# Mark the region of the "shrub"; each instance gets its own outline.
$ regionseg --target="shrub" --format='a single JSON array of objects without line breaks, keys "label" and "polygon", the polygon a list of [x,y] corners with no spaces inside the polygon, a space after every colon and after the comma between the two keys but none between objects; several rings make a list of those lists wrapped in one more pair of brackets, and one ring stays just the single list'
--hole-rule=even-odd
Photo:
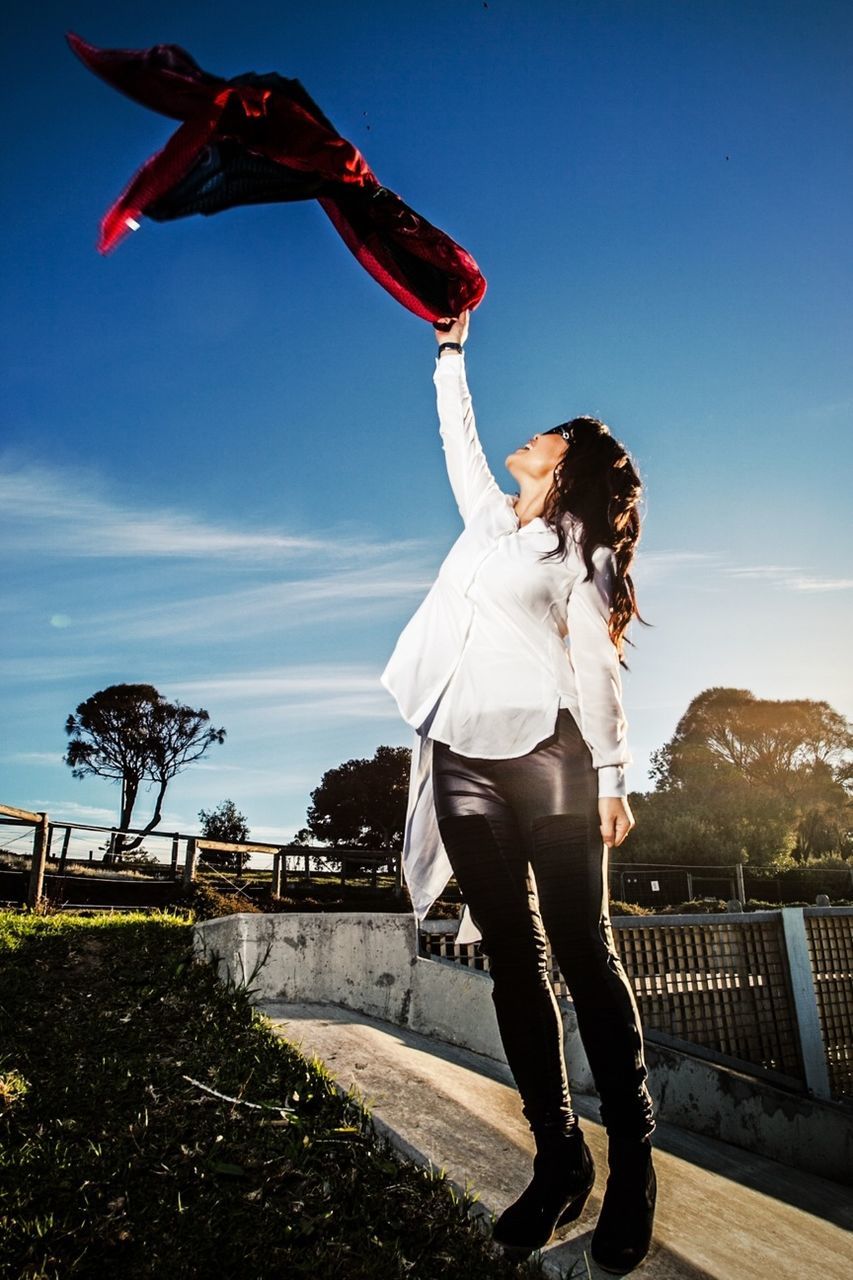
[{"label": "shrub", "polygon": [[727,903],[721,899],[694,899],[685,901],[677,905],[664,906],[658,909],[658,914],[702,914],[725,913]]},{"label": "shrub", "polygon": [[197,920],[212,919],[239,913],[260,913],[260,908],[241,894],[226,894],[203,882],[195,882],[189,891],[184,891],[178,900],[192,910]]}]

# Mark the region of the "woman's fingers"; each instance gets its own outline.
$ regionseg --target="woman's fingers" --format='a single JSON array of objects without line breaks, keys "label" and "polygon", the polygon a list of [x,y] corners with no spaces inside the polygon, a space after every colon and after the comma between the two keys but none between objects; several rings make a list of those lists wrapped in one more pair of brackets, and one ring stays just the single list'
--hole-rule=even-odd
[{"label": "woman's fingers", "polygon": [[600,830],[604,843],[611,847],[619,847],[635,824],[633,817],[626,801],[620,798],[613,798],[603,798],[599,801],[600,825]]},{"label": "woman's fingers", "polygon": [[464,343],[468,330],[469,311],[462,311],[459,317],[443,317],[433,322],[433,327],[436,334],[437,341],[450,340]]}]

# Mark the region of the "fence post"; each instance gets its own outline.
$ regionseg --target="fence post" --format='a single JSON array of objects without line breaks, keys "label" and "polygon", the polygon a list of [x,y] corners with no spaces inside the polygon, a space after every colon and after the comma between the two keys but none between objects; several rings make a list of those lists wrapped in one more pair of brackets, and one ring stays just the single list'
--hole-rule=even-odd
[{"label": "fence post", "polygon": [[48,814],[41,812],[34,833],[32,862],[27,901],[29,907],[36,908],[43,895],[43,887],[45,867],[49,842],[49,825]]},{"label": "fence post", "polygon": [[687,901],[693,901],[694,897],[693,886],[693,875],[688,871],[685,872],[687,884]]},{"label": "fence post", "polygon": [[824,1045],[822,1037],[803,909],[795,907],[782,907],[781,912],[784,941],[787,953],[795,1013],[802,1052],[806,1086],[815,1097],[827,1099],[832,1097]]},{"label": "fence post", "polygon": [[178,834],[174,834],[172,839],[171,852],[171,871],[173,876],[177,879],[177,872],[179,856],[179,838]]},{"label": "fence post", "polygon": [[60,874],[65,874],[68,853],[71,835],[71,826],[66,826],[60,858],[59,869]]},{"label": "fence post", "polygon": [[187,841],[186,856],[183,872],[183,883],[184,887],[189,888],[195,879],[195,875],[198,855],[197,842],[195,838],[189,838]]},{"label": "fence post", "polygon": [[281,877],[282,851],[277,851],[273,857],[272,880],[271,893],[273,897],[281,897]]},{"label": "fence post", "polygon": [[742,904],[746,904],[746,899],[744,883],[743,869],[743,865],[740,861],[735,867],[736,887],[736,892],[735,896],[739,899]]}]

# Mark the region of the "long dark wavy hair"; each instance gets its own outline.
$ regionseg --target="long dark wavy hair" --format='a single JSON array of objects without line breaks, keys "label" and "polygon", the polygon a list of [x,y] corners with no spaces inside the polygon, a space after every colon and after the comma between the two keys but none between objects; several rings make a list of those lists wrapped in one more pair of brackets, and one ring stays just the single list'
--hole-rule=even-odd
[{"label": "long dark wavy hair", "polygon": [[567,438],[567,450],[555,468],[553,485],[546,499],[543,517],[556,533],[558,545],[542,559],[560,558],[565,554],[567,539],[566,514],[577,518],[581,524],[579,544],[587,570],[585,581],[591,580],[594,573],[592,554],[597,545],[606,545],[614,550],[616,571],[608,628],[622,666],[628,668],[623,658],[624,643],[634,643],[623,634],[634,615],[644,625],[652,625],[640,616],[630,570],[641,531],[641,518],[638,505],[643,492],[642,482],[626,449],[612,435],[608,427],[596,417],[580,416],[560,425],[559,429]]}]

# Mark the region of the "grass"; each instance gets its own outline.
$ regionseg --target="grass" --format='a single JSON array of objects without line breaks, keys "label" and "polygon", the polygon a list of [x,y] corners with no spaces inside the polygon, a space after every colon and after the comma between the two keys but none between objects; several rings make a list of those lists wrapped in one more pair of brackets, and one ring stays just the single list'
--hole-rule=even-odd
[{"label": "grass", "polygon": [[341,1095],[319,1059],[307,1059],[252,1009],[245,991],[225,991],[209,967],[192,960],[189,923],[170,917],[134,916],[95,918],[0,913],[0,1276],[44,1280],[62,1277],[227,1277],[232,1280],[289,1275],[365,1280],[382,1277],[530,1277],[543,1274],[536,1259],[515,1267],[499,1254],[470,1214],[475,1197],[458,1195],[446,1178],[395,1158],[353,1093]]},{"label": "grass", "polygon": [[[102,862],[95,863],[69,862],[66,866],[65,876],[83,876],[99,878],[107,878],[150,879],[152,874],[146,869],[135,866],[118,864],[104,866]],[[0,851],[0,870],[24,872],[29,873],[32,865],[32,855],[13,854]],[[59,858],[47,859],[45,870],[47,875],[59,875]]]}]

